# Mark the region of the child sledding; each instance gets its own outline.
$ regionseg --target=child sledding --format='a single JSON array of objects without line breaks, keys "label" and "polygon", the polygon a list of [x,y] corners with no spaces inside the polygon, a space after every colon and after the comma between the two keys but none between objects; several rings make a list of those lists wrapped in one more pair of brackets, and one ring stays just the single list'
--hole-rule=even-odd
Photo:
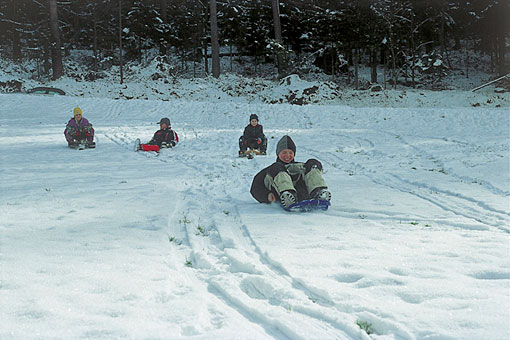
[{"label": "child sledding", "polygon": [[95,148],[94,135],[94,130],[91,123],[87,119],[83,117],[83,113],[80,107],[75,107],[73,111],[73,117],[68,122],[65,129],[64,134],[69,147],[76,149]]},{"label": "child sledding", "polygon": [[293,159],[296,152],[296,146],[292,139],[286,135],[281,138],[277,145],[276,151],[277,157],[276,162],[257,173],[253,180],[250,191],[253,197],[260,203],[270,203],[278,201],[285,210],[295,211],[293,210],[304,211],[319,209],[326,210],[330,204],[331,194],[322,176],[322,165],[317,159],[309,159],[305,162],[297,162]]},{"label": "child sledding", "polygon": [[255,114],[250,114],[250,123],[245,127],[243,135],[239,139],[239,156],[244,157],[253,158],[254,154],[259,154],[266,155],[267,145],[267,139],[264,134],[262,125],[259,124],[258,120],[258,116]]},{"label": "child sledding", "polygon": [[161,148],[171,148],[175,146],[179,141],[178,135],[175,131],[171,129],[171,126],[169,118],[162,118],[159,123],[160,125],[160,130],[156,131],[152,139],[146,144],[142,144],[138,138],[135,142],[135,151],[152,151],[159,152]]}]

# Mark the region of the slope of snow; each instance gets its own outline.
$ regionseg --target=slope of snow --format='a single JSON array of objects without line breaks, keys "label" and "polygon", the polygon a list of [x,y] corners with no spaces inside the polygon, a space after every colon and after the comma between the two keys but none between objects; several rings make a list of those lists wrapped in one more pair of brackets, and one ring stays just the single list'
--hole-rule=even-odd
[{"label": "slope of snow", "polygon": [[[454,54],[455,67],[448,71],[447,75],[441,78],[431,75],[423,75],[417,78],[419,90],[399,84],[395,88],[384,82],[384,68],[379,67],[378,80],[385,91],[375,92],[367,90],[370,78],[370,67],[360,66],[359,78],[360,90],[354,90],[353,78],[352,74],[344,74],[333,77],[311,70],[300,75],[294,74],[280,80],[273,79],[276,72],[272,64],[261,64],[255,74],[261,74],[265,77],[246,77],[249,68],[253,66],[249,58],[241,63],[236,59],[230,72],[230,58],[221,58],[222,66],[222,75],[220,79],[206,76],[202,63],[187,63],[182,66],[182,62],[179,58],[171,57],[165,58],[149,55],[140,63],[128,63],[123,67],[124,83],[120,84],[119,67],[115,66],[100,72],[100,77],[94,81],[86,81],[91,74],[90,68],[84,60],[84,54],[89,57],[90,51],[74,51],[71,55],[65,58],[65,76],[56,81],[45,80],[40,74],[40,67],[33,61],[25,61],[19,65],[0,58],[0,91],[7,92],[10,87],[4,88],[1,82],[18,81],[22,92],[38,86],[49,86],[62,89],[68,95],[79,97],[93,97],[117,99],[135,99],[172,101],[177,99],[186,100],[214,102],[232,101],[242,103],[260,104],[264,103],[277,104],[288,103],[301,105],[310,104],[347,105],[353,107],[432,107],[439,108],[480,107],[497,108],[510,106],[510,93],[494,93],[496,83],[475,92],[469,90],[490,81],[489,71],[483,69],[491,64],[487,57],[472,53],[473,65],[470,70],[464,70],[462,66],[464,55]],[[433,91],[429,88],[440,89],[444,91]],[[43,80],[37,81],[40,76]]]},{"label": "slope of snow", "polygon": [[[1,164],[0,281],[0,339],[507,339],[510,329],[509,124],[508,108],[444,105],[452,95],[441,93],[439,104],[423,107],[413,98],[407,107],[389,108],[361,101],[365,106],[264,104],[260,101],[219,99],[195,101],[193,96],[165,101],[62,96],[0,95],[0,160]],[[319,159],[325,167],[324,176],[334,197],[329,211],[318,213],[287,213],[276,205],[257,204],[248,192],[255,173],[275,160],[276,141],[288,133],[297,142],[296,160]],[[62,133],[75,105],[79,105],[96,129],[97,150],[68,150]],[[252,113],[258,113],[269,141],[268,155],[249,160],[236,158],[237,140]],[[133,152],[134,139],[149,140],[157,127],[156,121],[167,115],[182,140],[177,147],[157,154]],[[203,89],[213,99],[216,90]],[[200,92],[200,83],[189,87]]]}]

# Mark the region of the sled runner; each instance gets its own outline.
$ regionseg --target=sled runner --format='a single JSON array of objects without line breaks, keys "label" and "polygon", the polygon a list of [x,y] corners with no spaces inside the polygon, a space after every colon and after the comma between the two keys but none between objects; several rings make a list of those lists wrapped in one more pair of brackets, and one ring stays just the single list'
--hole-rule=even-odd
[{"label": "sled runner", "polygon": [[294,212],[305,212],[317,210],[327,210],[331,204],[330,201],[326,200],[320,200],[312,199],[310,200],[304,200],[293,204],[286,208],[282,206],[281,206],[284,210]]},{"label": "sled runner", "polygon": [[96,147],[95,142],[81,141],[77,142],[72,142],[68,143],[68,147],[72,149],[81,150],[88,149],[92,149]]},{"label": "sled runner", "polygon": [[249,149],[245,151],[240,151],[239,156],[240,157],[246,157],[249,159],[253,159],[255,155],[264,155],[266,154],[257,149]]}]

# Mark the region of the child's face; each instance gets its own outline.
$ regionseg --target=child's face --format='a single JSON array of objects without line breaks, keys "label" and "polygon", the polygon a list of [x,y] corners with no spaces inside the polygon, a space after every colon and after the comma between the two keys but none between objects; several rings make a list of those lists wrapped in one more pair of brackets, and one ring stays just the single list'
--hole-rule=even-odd
[{"label": "child's face", "polygon": [[251,119],[250,122],[250,124],[254,127],[258,125],[258,120],[256,119]]},{"label": "child's face", "polygon": [[160,126],[161,129],[166,129],[167,127],[168,126],[164,123],[161,123]]},{"label": "child's face", "polygon": [[294,153],[292,150],[288,149],[285,149],[281,151],[278,156],[280,160],[284,162],[285,163],[291,163],[294,158]]},{"label": "child's face", "polygon": [[82,119],[82,115],[77,113],[77,114],[74,115],[74,117],[76,121],[80,121]]}]

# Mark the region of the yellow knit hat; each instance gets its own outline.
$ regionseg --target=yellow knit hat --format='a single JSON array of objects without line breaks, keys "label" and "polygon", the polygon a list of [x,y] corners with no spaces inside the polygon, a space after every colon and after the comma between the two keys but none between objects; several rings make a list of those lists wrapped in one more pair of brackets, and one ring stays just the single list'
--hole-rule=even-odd
[{"label": "yellow knit hat", "polygon": [[75,107],[73,111],[73,116],[74,118],[77,114],[82,115],[83,115],[81,108],[77,107]]}]

